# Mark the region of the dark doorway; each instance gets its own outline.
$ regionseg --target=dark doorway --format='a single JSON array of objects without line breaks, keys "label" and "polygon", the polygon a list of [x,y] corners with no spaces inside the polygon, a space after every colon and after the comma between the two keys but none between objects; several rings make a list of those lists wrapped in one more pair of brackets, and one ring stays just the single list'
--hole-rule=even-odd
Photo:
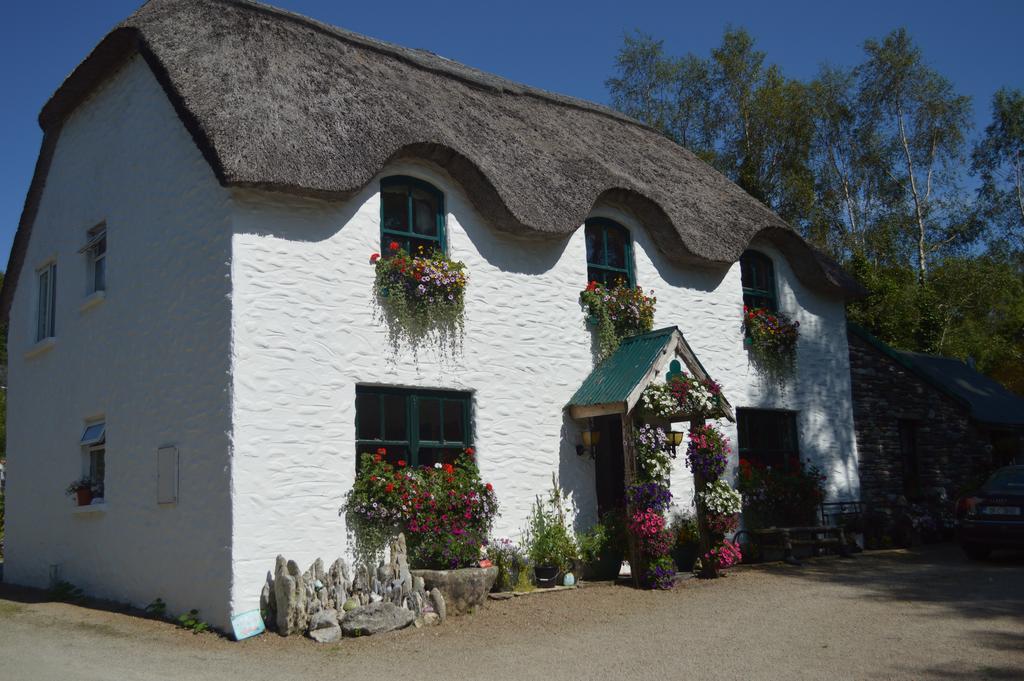
[{"label": "dark doorway", "polygon": [[610,510],[622,508],[624,504],[624,455],[621,416],[617,414],[593,419],[593,429],[600,433],[599,440],[594,452],[597,502],[599,515]]}]

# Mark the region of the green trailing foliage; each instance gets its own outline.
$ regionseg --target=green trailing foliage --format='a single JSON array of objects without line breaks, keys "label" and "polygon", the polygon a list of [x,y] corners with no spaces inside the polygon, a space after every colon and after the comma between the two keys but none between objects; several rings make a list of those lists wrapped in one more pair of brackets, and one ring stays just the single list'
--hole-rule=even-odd
[{"label": "green trailing foliage", "polygon": [[647,296],[640,287],[633,288],[625,286],[608,287],[593,280],[580,295],[580,301],[590,321],[596,328],[599,361],[605,359],[615,352],[624,338],[652,330],[656,299],[652,290]]}]

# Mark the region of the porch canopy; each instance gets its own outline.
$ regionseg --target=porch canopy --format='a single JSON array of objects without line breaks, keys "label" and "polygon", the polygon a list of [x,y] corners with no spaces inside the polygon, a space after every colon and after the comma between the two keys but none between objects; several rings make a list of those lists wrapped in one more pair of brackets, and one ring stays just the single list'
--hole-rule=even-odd
[{"label": "porch canopy", "polygon": [[[710,377],[677,327],[672,326],[624,339],[616,351],[594,368],[566,406],[572,418],[583,419],[606,415],[631,413],[645,388],[664,372],[678,371],[680,360],[693,377],[706,380]],[[722,417],[735,422],[734,410],[722,394],[719,405]],[[690,415],[680,414],[673,422],[690,421]]]}]

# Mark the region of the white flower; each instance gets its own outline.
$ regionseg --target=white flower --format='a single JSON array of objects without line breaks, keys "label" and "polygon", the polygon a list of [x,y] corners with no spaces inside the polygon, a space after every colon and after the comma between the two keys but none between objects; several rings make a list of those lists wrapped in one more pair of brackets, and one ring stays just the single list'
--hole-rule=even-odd
[{"label": "white flower", "polygon": [[442,468],[442,464],[438,462],[439,463],[435,463],[434,466],[436,469],[440,469]]}]

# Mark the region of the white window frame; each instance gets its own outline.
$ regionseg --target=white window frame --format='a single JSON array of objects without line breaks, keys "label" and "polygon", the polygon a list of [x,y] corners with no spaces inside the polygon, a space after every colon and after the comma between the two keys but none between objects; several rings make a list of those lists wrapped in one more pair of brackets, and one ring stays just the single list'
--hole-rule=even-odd
[{"label": "white window frame", "polygon": [[106,429],[105,420],[97,420],[86,423],[79,443],[83,453],[83,477],[88,477],[94,484],[98,481],[93,479],[93,458],[95,453],[101,455],[103,460],[103,479],[99,481],[101,485],[101,490],[99,494],[94,494],[95,498],[105,499],[105,471],[106,463],[105,459],[106,447],[105,441]]},{"label": "white window frame", "polygon": [[[35,329],[34,340],[38,342],[55,337],[55,309],[56,305],[57,265],[56,261],[50,261],[36,270],[36,298]],[[44,275],[46,280],[44,285]]]},{"label": "white window frame", "polygon": [[[87,289],[88,295],[106,291],[106,284],[107,234],[106,223],[101,223],[91,228],[87,233],[87,243],[78,251],[85,254],[87,258],[87,272],[88,276]],[[102,277],[102,281],[97,281],[97,273]]]}]

